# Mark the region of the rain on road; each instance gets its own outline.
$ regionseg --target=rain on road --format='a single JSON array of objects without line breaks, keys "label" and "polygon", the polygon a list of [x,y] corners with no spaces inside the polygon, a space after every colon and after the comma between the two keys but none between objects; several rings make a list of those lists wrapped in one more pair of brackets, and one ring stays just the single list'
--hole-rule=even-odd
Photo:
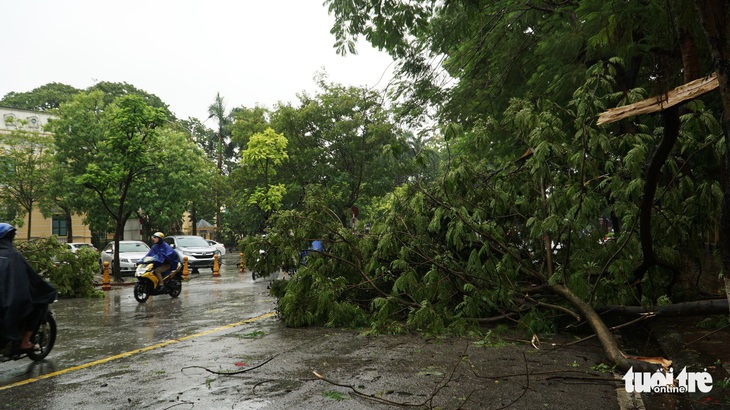
[{"label": "rain on road", "polygon": [[270,280],[258,279],[254,282],[249,274],[239,273],[236,263],[237,257],[224,255],[219,277],[213,277],[210,270],[204,268],[200,274],[190,275],[191,280],[183,284],[182,294],[176,300],[166,295],[153,296],[145,303],[139,303],[133,298],[133,286],[114,287],[103,299],[61,299],[52,306],[58,325],[58,338],[52,352],[44,362],[34,363],[27,359],[0,363],[0,390],[7,390],[14,385],[31,382],[40,377],[74,377],[72,372],[91,366],[214,332],[222,328],[240,325],[273,316],[275,301],[268,295],[267,286]]}]

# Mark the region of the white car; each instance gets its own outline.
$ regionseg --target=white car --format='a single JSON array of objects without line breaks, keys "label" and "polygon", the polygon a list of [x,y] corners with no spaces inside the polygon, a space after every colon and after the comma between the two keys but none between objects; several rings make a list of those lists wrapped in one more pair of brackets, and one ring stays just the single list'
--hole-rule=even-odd
[{"label": "white car", "polygon": [[[137,262],[145,256],[150,249],[148,245],[145,242],[133,240],[119,241],[119,248],[120,268],[122,275],[134,275],[137,266]],[[114,242],[110,242],[100,254],[100,264],[103,270],[103,262],[109,262],[110,274],[113,265],[114,249]]]},{"label": "white car", "polygon": [[67,249],[74,253],[83,248],[84,249],[89,249],[94,251],[98,250],[92,245],[88,243],[66,243]]},{"label": "white car", "polygon": [[226,249],[224,244],[211,240],[207,240],[208,244],[209,244],[218,250],[220,256],[225,255],[226,253]]}]

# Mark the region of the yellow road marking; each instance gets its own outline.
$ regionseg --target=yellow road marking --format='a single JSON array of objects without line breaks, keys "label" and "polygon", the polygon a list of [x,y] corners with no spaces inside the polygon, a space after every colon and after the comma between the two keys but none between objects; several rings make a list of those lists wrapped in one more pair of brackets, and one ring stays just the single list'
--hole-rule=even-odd
[{"label": "yellow road marking", "polygon": [[54,377],[74,371],[80,370],[138,354],[166,346],[172,344],[191,339],[204,336],[221,331],[268,318],[275,315],[275,312],[270,312],[260,316],[215,328],[202,332],[167,341],[154,345],[108,357],[84,364],[49,373],[36,377],[2,386],[0,386],[0,391]]}]

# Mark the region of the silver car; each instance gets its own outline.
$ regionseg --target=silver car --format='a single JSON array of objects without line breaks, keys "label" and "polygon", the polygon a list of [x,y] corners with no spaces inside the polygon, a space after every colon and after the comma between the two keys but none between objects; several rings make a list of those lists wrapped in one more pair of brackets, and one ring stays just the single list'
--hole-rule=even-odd
[{"label": "silver car", "polygon": [[203,238],[199,236],[189,235],[175,235],[163,238],[178,254],[180,261],[183,262],[186,256],[188,259],[188,265],[193,273],[197,273],[199,268],[213,268],[214,262],[214,255],[218,254],[218,250],[212,246]]},{"label": "silver car", "polygon": [[[119,249],[120,267],[122,275],[133,275],[137,266],[137,261],[144,257],[150,249],[148,245],[145,242],[133,240],[119,241]],[[110,242],[100,254],[100,264],[103,270],[103,263],[109,261],[110,273],[113,265],[114,249],[114,242]]]}]

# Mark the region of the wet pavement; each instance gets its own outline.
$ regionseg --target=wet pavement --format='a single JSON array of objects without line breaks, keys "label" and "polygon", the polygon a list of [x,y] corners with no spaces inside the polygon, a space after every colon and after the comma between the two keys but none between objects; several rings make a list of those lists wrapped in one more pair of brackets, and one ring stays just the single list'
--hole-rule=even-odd
[{"label": "wet pavement", "polygon": [[[35,363],[26,360],[0,363],[0,408],[67,409],[375,409],[396,407],[458,409],[540,408],[545,409],[618,409],[623,386],[612,381],[614,375],[595,371],[604,355],[595,342],[564,346],[571,338],[559,335],[543,340],[539,345],[517,339],[425,338],[417,335],[365,336],[354,330],[313,328],[301,329],[286,328],[274,315],[275,302],[268,294],[269,279],[252,280],[249,274],[239,274],[233,258],[225,258],[220,278],[213,278],[208,269],[190,277],[177,300],[165,295],[151,297],[145,305],[135,301],[131,287],[118,287],[108,292],[106,299],[59,300],[54,307],[59,328],[58,342],[45,362]],[[624,409],[639,405],[624,397]]]}]

